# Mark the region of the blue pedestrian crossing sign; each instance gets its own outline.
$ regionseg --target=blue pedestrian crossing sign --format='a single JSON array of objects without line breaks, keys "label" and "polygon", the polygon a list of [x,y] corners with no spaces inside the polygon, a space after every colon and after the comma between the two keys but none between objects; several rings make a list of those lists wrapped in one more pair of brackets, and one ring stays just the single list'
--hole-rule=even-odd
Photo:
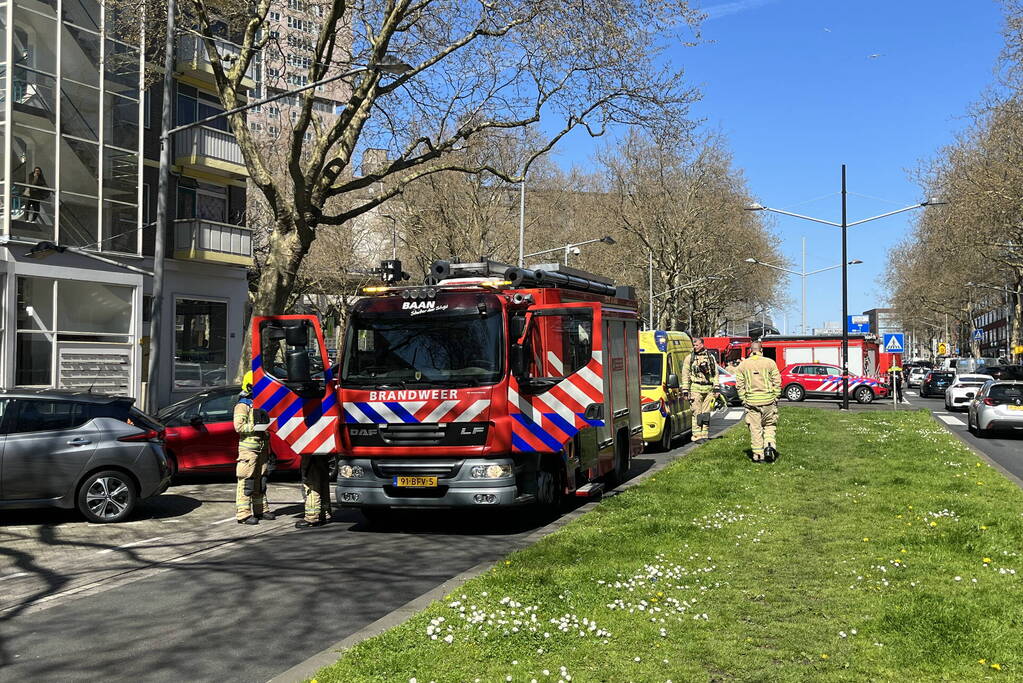
[{"label": "blue pedestrian crossing sign", "polygon": [[972,336],[973,340],[978,341],[983,341],[983,330],[979,329],[974,329]]},{"label": "blue pedestrian crossing sign", "polygon": [[883,351],[889,353],[904,353],[904,335],[901,333],[885,333],[883,336]]}]

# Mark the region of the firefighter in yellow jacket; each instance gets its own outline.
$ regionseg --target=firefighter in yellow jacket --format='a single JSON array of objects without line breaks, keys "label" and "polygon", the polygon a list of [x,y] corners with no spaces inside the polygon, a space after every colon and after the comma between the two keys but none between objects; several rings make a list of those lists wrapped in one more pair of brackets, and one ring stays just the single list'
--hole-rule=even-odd
[{"label": "firefighter in yellow jacket", "polygon": [[252,399],[253,378],[251,372],[246,372],[242,382],[242,390],[233,412],[233,425],[239,437],[236,470],[237,485],[236,492],[236,518],[239,524],[258,524],[259,519],[273,520],[276,516],[270,511],[265,495],[265,484],[267,475],[269,450],[268,443],[269,436],[265,429],[270,419],[265,412],[255,408]]},{"label": "firefighter in yellow jacket", "polygon": [[763,349],[761,342],[756,341],[751,344],[749,356],[739,365],[735,375],[737,392],[745,408],[745,420],[750,429],[751,437],[752,458],[754,462],[772,462],[777,458],[776,441],[776,427],[778,419],[778,399],[781,394],[781,382],[780,373],[775,362],[762,356]]},{"label": "firefighter in yellow jacket", "polygon": [[705,349],[703,338],[693,338],[693,351],[685,357],[682,367],[681,387],[684,393],[684,397],[690,399],[693,417],[692,438],[694,442],[701,443],[709,439],[709,427],[711,414],[718,390],[718,366],[715,357]]}]

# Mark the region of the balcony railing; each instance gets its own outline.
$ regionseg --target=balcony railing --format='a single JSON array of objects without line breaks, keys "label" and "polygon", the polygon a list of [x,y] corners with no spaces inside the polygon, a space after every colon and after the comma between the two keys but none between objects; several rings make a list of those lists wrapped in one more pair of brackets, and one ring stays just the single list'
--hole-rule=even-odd
[{"label": "balcony railing", "polygon": [[[177,50],[178,64],[187,63],[192,69],[212,74],[212,67],[203,38],[193,35],[183,35],[179,37]],[[213,39],[219,55],[224,63],[225,68],[230,68],[234,60],[239,57],[241,50],[240,46],[223,39]],[[254,82],[257,77],[259,58],[259,53],[251,61],[244,77]]]},{"label": "balcony railing", "polygon": [[190,165],[202,165],[210,160],[222,162],[241,167],[244,174],[245,162],[239,146],[233,134],[213,128],[202,126],[175,133],[174,138],[174,148],[176,163]]},{"label": "balcony railing", "polygon": [[246,226],[235,225],[202,219],[180,219],[175,221],[174,249],[176,258],[193,258],[203,260],[234,262],[241,263],[251,258],[251,229]]}]

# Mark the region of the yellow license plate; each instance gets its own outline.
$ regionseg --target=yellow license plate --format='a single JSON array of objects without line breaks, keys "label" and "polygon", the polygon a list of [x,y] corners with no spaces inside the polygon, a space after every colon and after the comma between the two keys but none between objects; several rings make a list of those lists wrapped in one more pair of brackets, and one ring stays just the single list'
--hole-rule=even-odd
[{"label": "yellow license plate", "polygon": [[1011,410],[1023,410],[1023,405],[1018,406],[1016,405],[1010,405],[1007,407]]},{"label": "yellow license plate", "polygon": [[438,487],[438,477],[434,476],[393,476],[393,485],[397,487],[423,488]]}]

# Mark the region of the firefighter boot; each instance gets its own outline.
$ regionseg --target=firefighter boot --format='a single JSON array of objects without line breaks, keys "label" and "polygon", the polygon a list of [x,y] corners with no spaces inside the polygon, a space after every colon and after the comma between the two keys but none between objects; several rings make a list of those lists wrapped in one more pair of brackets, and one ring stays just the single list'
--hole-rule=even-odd
[{"label": "firefighter boot", "polygon": [[766,444],[764,451],[764,460],[769,463],[774,463],[778,457],[778,453],[773,444]]}]

